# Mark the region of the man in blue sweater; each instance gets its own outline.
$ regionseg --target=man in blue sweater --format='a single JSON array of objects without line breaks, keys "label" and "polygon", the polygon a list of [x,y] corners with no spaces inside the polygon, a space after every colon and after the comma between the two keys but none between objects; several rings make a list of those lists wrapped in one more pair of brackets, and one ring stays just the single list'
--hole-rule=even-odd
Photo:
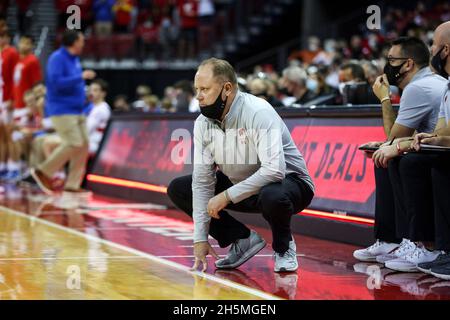
[{"label": "man in blue sweater", "polygon": [[68,192],[81,192],[80,186],[85,172],[89,144],[86,127],[86,121],[83,111],[86,97],[84,89],[86,80],[94,79],[96,75],[92,70],[82,70],[79,58],[84,45],[84,35],[78,30],[67,30],[63,35],[61,48],[52,53],[47,64],[46,85],[47,89],[46,102],[46,114],[51,120],[56,133],[60,136],[62,143],[50,156],[46,161],[30,171],[32,177],[42,190],[48,194],[52,194],[54,190],[51,179],[55,173],[65,166],[69,161],[69,170],[64,190]]}]

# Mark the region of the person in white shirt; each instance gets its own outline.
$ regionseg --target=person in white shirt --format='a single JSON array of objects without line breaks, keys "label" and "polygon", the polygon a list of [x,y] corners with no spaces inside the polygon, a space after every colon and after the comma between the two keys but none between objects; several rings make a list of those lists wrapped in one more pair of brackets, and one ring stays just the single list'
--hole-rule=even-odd
[{"label": "person in white shirt", "polygon": [[95,79],[89,87],[89,98],[91,102],[88,105],[85,110],[87,120],[86,124],[89,138],[89,155],[92,156],[96,153],[111,115],[111,108],[105,100],[108,88],[108,84],[102,79]]}]

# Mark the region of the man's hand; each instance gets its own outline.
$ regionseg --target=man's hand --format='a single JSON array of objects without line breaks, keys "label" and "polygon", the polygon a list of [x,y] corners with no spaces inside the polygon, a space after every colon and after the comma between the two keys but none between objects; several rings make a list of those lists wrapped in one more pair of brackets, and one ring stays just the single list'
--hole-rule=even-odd
[{"label": "man's hand", "polygon": [[449,147],[450,145],[450,137],[448,136],[434,136],[430,138],[424,138],[422,141],[423,144],[440,146]]},{"label": "man's hand", "polygon": [[380,101],[385,98],[390,96],[389,83],[385,74],[379,76],[374,83],[372,88],[374,93]]},{"label": "man's hand", "polygon": [[374,153],[372,158],[376,167],[378,168],[380,167],[387,168],[388,164],[388,161],[398,156],[398,153],[396,145],[392,145],[390,146],[386,146],[382,147],[379,149]]},{"label": "man's hand", "polygon": [[426,140],[429,141],[435,141],[433,140],[428,140],[431,138],[437,138],[437,135],[435,134],[424,133],[420,133],[416,135],[415,134],[414,140],[411,145],[411,148],[417,151],[421,150],[420,149],[420,145],[421,143],[432,144],[424,141]]},{"label": "man's hand", "polygon": [[225,192],[222,192],[209,200],[207,207],[207,209],[208,215],[212,217],[212,218],[219,219],[220,217],[218,213],[228,205],[229,203],[225,195]]},{"label": "man's hand", "polygon": [[[381,147],[379,146],[383,144],[383,142],[379,142],[373,141],[375,142],[369,142],[361,145],[360,147],[367,147],[372,148]],[[373,154],[373,152],[371,151],[364,151],[365,156],[370,159],[372,158]]]},{"label": "man's hand", "polygon": [[95,78],[96,76],[96,72],[92,70],[84,70],[82,74],[82,78],[85,80],[91,80]]},{"label": "man's hand", "polygon": [[379,147],[384,143],[382,142],[372,141],[374,142],[368,142],[364,144],[363,144],[359,147],[371,147],[369,148]]},{"label": "man's hand", "polygon": [[194,243],[194,251],[195,261],[193,266],[190,271],[196,271],[199,266],[200,262],[203,264],[202,271],[204,273],[207,269],[207,261],[206,256],[209,254],[213,256],[214,258],[219,259],[219,257],[217,254],[211,246],[208,241],[203,241],[205,242],[200,242]]}]

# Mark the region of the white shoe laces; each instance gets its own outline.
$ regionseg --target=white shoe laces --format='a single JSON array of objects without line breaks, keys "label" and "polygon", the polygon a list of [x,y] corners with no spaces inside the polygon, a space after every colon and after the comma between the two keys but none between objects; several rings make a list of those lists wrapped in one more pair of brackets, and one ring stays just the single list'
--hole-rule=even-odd
[{"label": "white shoe laces", "polygon": [[425,248],[419,246],[415,246],[417,247],[412,252],[405,256],[405,260],[410,261],[418,260],[423,256],[424,256],[427,251]]},{"label": "white shoe laces", "polygon": [[374,244],[367,248],[366,250],[369,251],[376,249],[382,245],[382,242],[379,240],[377,240]]},{"label": "white shoe laces", "polygon": [[407,253],[408,251],[416,246],[414,243],[409,240],[405,240],[407,239],[403,240],[399,247],[394,251],[392,253],[398,256],[401,256]]}]

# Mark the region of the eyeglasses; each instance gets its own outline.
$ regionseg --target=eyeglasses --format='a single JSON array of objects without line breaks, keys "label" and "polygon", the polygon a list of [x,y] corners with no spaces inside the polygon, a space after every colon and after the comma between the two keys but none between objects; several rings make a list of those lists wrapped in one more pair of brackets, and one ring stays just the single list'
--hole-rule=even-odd
[{"label": "eyeglasses", "polygon": [[396,60],[407,60],[411,58],[399,57],[388,57],[386,58],[389,63],[390,63]]}]

